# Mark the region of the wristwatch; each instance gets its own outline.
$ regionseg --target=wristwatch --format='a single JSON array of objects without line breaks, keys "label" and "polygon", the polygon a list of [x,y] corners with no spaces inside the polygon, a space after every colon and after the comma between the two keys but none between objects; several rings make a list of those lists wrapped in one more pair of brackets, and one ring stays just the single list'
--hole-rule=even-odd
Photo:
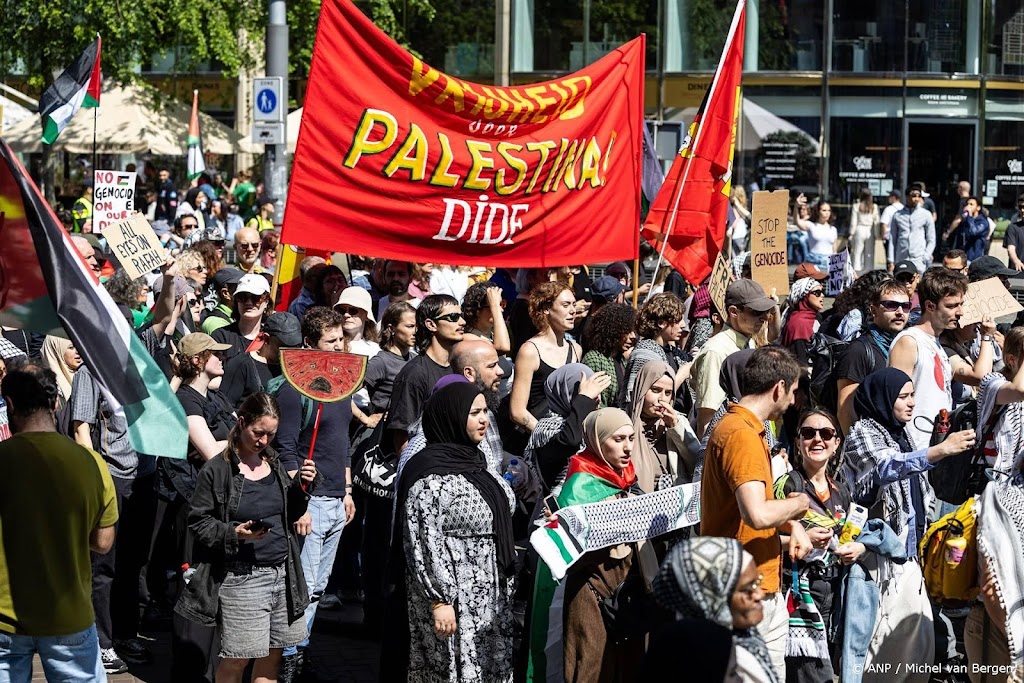
[{"label": "wristwatch", "polygon": [[982,341],[993,341],[993,336],[991,335],[983,335],[981,338]]}]

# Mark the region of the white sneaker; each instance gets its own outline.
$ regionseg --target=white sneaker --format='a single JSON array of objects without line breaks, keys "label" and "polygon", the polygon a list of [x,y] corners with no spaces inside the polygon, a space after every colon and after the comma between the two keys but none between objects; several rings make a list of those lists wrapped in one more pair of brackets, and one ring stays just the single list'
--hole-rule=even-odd
[{"label": "white sneaker", "polygon": [[124,661],[121,659],[113,648],[100,649],[102,663],[107,674],[120,674],[128,672],[128,668]]}]

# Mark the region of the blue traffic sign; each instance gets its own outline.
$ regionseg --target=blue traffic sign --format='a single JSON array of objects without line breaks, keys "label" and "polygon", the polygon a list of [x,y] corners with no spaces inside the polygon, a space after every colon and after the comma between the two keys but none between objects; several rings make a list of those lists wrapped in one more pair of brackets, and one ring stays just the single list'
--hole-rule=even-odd
[{"label": "blue traffic sign", "polygon": [[268,88],[264,88],[258,92],[256,99],[256,106],[259,111],[264,114],[269,114],[275,111],[278,105],[276,92]]}]

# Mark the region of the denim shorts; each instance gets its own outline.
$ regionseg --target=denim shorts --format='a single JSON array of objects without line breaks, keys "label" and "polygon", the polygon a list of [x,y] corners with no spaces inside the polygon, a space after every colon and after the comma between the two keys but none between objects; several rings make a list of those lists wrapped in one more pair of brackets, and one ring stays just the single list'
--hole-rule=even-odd
[{"label": "denim shorts", "polygon": [[304,641],[307,635],[305,622],[301,615],[293,622],[289,623],[287,609],[286,566],[268,567],[229,563],[219,594],[221,629],[220,658],[253,659],[267,656],[270,649],[294,646]]}]

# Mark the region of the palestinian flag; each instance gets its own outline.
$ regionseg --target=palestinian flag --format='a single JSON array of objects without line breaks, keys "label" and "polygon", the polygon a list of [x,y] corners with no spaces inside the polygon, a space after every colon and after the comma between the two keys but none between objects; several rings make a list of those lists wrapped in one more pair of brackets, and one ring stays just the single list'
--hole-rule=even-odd
[{"label": "palestinian flag", "polygon": [[198,109],[198,90],[194,90],[192,108],[187,140],[187,174],[189,181],[194,180],[206,171],[205,160],[202,148]]},{"label": "palestinian flag", "polygon": [[5,246],[0,253],[0,323],[42,333],[66,336],[73,342],[93,376],[100,382],[108,402],[127,417],[129,439],[138,454],[185,458],[188,440],[187,423],[182,407],[170,389],[164,375],[84,260],[6,142],[0,140],[0,241]]},{"label": "palestinian flag", "polygon": [[42,140],[45,144],[53,144],[60,134],[80,108],[94,108],[99,106],[101,83],[101,37],[97,35],[96,40],[83,52],[81,56],[60,75],[41,96],[39,104],[43,127]]}]

